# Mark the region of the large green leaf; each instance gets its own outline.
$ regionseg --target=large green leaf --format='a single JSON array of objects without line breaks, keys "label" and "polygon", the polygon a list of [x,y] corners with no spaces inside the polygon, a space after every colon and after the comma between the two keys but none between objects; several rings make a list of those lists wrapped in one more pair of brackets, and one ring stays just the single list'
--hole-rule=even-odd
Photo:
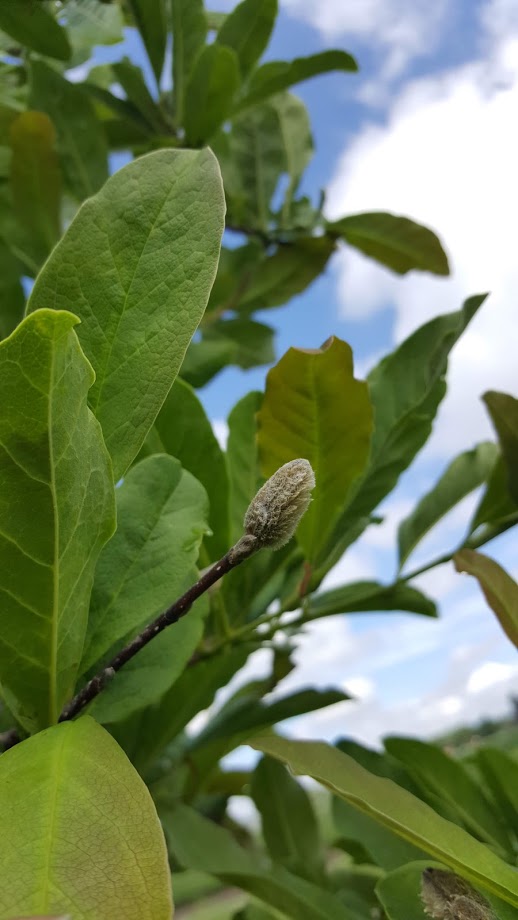
[{"label": "large green leaf", "polygon": [[241,888],[273,907],[298,920],[352,920],[348,910],[331,893],[292,874],[281,866],[262,866],[256,856],[239,846],[227,830],[216,825],[185,805],[179,805],[161,814],[170,848],[176,858],[182,865],[214,875],[227,885],[233,885]]},{"label": "large green leaf", "polygon": [[486,798],[482,787],[475,782],[462,763],[450,757],[438,746],[413,739],[389,737],[384,740],[385,748],[389,754],[401,761],[419,785],[425,795],[431,793],[446,801],[456,812],[466,829],[487,843],[498,848],[505,858],[509,851],[510,845],[509,838],[490,801]]},{"label": "large green leaf", "polygon": [[261,465],[264,476],[271,476],[283,463],[298,457],[307,458],[315,471],[316,485],[313,500],[297,531],[297,538],[310,562],[316,562],[341,509],[345,506],[353,481],[361,474],[367,462],[372,425],[372,413],[366,384],[354,379],[352,353],[348,344],[336,338],[331,338],[317,351],[290,349],[268,375],[265,396],[258,416]]},{"label": "large green leaf", "polygon": [[60,237],[61,177],[55,146],[55,132],[51,121],[44,113],[28,111],[20,114],[12,123],[10,130],[10,142],[12,151],[11,182],[13,209],[23,233],[23,245],[38,269]]},{"label": "large green leaf", "polygon": [[69,912],[75,920],[172,920],[171,884],[165,844],[159,821],[148,790],[121,750],[108,733],[87,716],[75,722],[63,723],[17,745],[0,757],[0,806],[3,832],[0,844],[0,919],[7,920],[18,914]]},{"label": "large green leaf", "polygon": [[[55,125],[57,136],[57,146],[64,177],[70,191],[80,202],[99,190],[108,177],[107,146],[101,123],[96,116],[91,100],[81,86],[70,82],[42,60],[34,59],[30,65],[30,101],[31,107],[47,114]],[[73,300],[67,302],[67,306],[76,306]]]},{"label": "large green leaf", "polygon": [[246,510],[261,485],[258,456],[256,415],[262,403],[262,393],[254,391],[244,396],[233,408],[228,418],[229,432],[227,446],[227,458],[230,486],[230,508],[232,535],[233,543],[239,538],[243,531],[243,523]]},{"label": "large green leaf", "polygon": [[322,880],[323,862],[323,850],[316,816],[309,796],[303,788],[278,761],[268,757],[263,757],[254,771],[251,786],[251,796],[261,816],[263,836],[272,860],[284,866],[294,873],[317,883]]},{"label": "large green leaf", "polygon": [[512,643],[518,648],[518,585],[511,577],[497,562],[481,553],[468,549],[464,549],[455,554],[454,561],[457,571],[467,573],[477,578],[488,604],[496,615],[504,631]]},{"label": "large green leaf", "polygon": [[167,41],[167,21],[165,0],[129,0],[129,5],[142,38],[158,84],[162,72]]},{"label": "large green leaf", "polygon": [[351,842],[361,845],[367,852],[371,860],[377,865],[386,870],[390,870],[423,856],[423,852],[385,827],[381,825],[369,815],[359,811],[347,802],[337,797],[333,797],[332,808],[334,824],[345,850]]},{"label": "large green leaf", "polygon": [[200,544],[207,527],[207,496],[200,483],[189,473],[183,471],[178,461],[166,455],[153,455],[131,468],[117,492],[118,529],[100,556],[96,569],[86,638],[81,667],[83,674],[108,652],[114,644],[152,620],[182,594],[186,577],[191,571],[197,559]]},{"label": "large green leaf", "polygon": [[43,55],[62,60],[66,60],[70,57],[71,49],[66,33],[39,0],[9,0],[0,4],[0,28],[18,42]]},{"label": "large green leaf", "polygon": [[311,619],[345,613],[374,612],[390,610],[401,611],[408,611],[432,617],[437,616],[436,606],[432,600],[418,590],[403,582],[397,582],[392,585],[385,585],[375,582],[352,582],[346,585],[312,595],[309,600],[307,610],[307,616]]},{"label": "large green leaf", "polygon": [[501,454],[497,460],[489,477],[486,488],[469,526],[469,533],[472,534],[484,525],[486,528],[511,521],[516,515],[518,511],[518,502],[514,501],[510,494],[507,467]]},{"label": "large green leaf", "polygon": [[196,59],[204,47],[208,25],[203,0],[172,0],[173,76],[174,117],[177,124],[182,126],[184,118],[184,106],[185,88],[193,69]]},{"label": "large green leaf", "polygon": [[291,245],[281,247],[274,253],[263,260],[251,274],[250,280],[238,302],[239,312],[247,312],[284,305],[292,298],[304,292],[311,283],[321,275],[334,249],[334,243],[327,237],[301,237]]},{"label": "large green leaf", "polygon": [[418,503],[410,515],[400,523],[398,531],[399,564],[401,568],[415,547],[434,525],[463,498],[487,480],[495,464],[498,454],[498,448],[491,442],[483,442],[471,450],[462,453],[451,462],[434,486]]},{"label": "large green leaf", "polygon": [[509,491],[514,500],[518,504],[518,399],[507,394],[491,391],[484,394],[483,398],[498,436],[503,456],[507,467]]},{"label": "large green leaf", "polygon": [[231,48],[236,52],[242,78],[247,77],[267,47],[275,21],[278,9],[277,0],[242,0],[226,18],[219,29],[216,38],[217,43]]},{"label": "large green leaf", "polygon": [[21,266],[6,243],[0,237],[0,340],[8,336],[22,319],[25,305],[25,298],[20,280]]},{"label": "large green leaf", "polygon": [[91,407],[99,419],[113,461],[115,476],[120,478],[138,452],[176,376],[189,341],[203,314],[216,268],[223,223],[223,196],[217,162],[211,152],[161,150],[137,159],[111,177],[97,196],[84,204],[39,275],[29,301],[29,311],[45,305],[55,308],[71,303],[82,321],[79,331],[80,341],[97,374],[90,396]]},{"label": "large green leaf", "polygon": [[254,739],[251,746],[286,763],[294,774],[308,774],[357,808],[373,817],[382,824],[431,855],[477,886],[495,894],[514,906],[518,906],[518,874],[489,849],[458,826],[441,817],[422,801],[390,781],[371,774],[343,752],[321,742],[295,742],[271,735],[264,735]]},{"label": "large green leaf", "polygon": [[159,704],[145,711],[139,735],[135,761],[140,770],[153,761],[163,748],[179,734],[196,714],[210,706],[218,689],[228,683],[234,675],[245,663],[252,648],[244,645],[225,651],[205,661],[201,661],[186,669],[163,697]]},{"label": "large green leaf", "polygon": [[449,275],[449,267],[447,257],[436,235],[428,228],[418,224],[408,218],[384,212],[371,212],[352,215],[327,224],[328,231],[344,239],[347,243],[399,274],[404,274],[413,269],[431,272],[438,275]]},{"label": "large green leaf", "polygon": [[270,61],[256,70],[251,79],[245,96],[239,101],[238,106],[240,110],[256,104],[273,95],[283,91],[298,83],[302,82],[315,76],[333,71],[355,72],[358,68],[355,60],[351,55],[341,50],[329,50],[303,58],[297,58],[290,62],[280,61]]},{"label": "large green leaf", "polygon": [[0,347],[0,403],[5,407],[0,420],[0,477],[2,484],[0,505],[2,624],[0,635],[0,681],[10,709],[30,732],[55,722],[66,699],[73,692],[87,625],[88,606],[96,561],[102,546],[114,531],[114,494],[111,467],[98,424],[87,407],[87,393],[93,381],[93,373],[81,350],[74,330],[77,318],[64,311],[43,310],[29,316]]},{"label": "large green leaf", "polygon": [[374,410],[374,430],[369,466],[352,501],[339,521],[329,547],[331,553],[337,548],[331,560],[332,564],[340,556],[354,522],[367,517],[395,486],[401,473],[406,469],[429,436],[437,409],[446,392],[445,376],[450,351],[485,299],[485,294],[468,298],[459,312],[439,316],[422,326],[374,368],[368,378],[370,394]]},{"label": "large green leaf", "polygon": [[239,318],[219,321],[204,329],[201,341],[191,342],[181,369],[182,376],[194,387],[201,387],[227,366],[233,365],[246,369],[272,363],[275,357],[273,346],[274,331],[270,326],[247,319]]},{"label": "large green leaf", "polygon": [[213,44],[205,47],[196,59],[185,90],[185,103],[184,124],[187,143],[191,146],[199,146],[210,139],[230,113],[234,96],[239,86],[239,66],[237,56],[232,49],[217,44]]},{"label": "large green leaf", "polygon": [[[159,702],[184,670],[200,641],[203,633],[204,619],[208,612],[208,601],[205,595],[195,603],[188,614],[171,627],[164,630],[158,635],[124,666],[96,698],[88,712],[103,724],[119,722],[146,708]],[[183,584],[186,591],[198,578],[197,570],[193,569]]]},{"label": "large green leaf", "polygon": [[141,453],[167,453],[179,460],[183,467],[200,481],[205,488],[209,499],[209,523],[213,536],[205,536],[205,543],[211,559],[217,559],[229,550],[229,486],[225,458],[201,403],[189,385],[179,378],[173,385],[157,417]]}]

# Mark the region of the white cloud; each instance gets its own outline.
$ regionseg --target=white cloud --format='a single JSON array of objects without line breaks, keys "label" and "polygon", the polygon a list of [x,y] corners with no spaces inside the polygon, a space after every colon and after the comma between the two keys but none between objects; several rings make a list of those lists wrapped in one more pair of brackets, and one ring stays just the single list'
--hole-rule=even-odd
[{"label": "white cloud", "polygon": [[511,37],[495,45],[489,58],[435,77],[415,81],[404,89],[392,107],[383,126],[367,126],[343,154],[327,198],[330,217],[372,209],[407,214],[439,231],[447,245],[453,270],[451,279],[441,279],[416,274],[400,279],[352,250],[345,249],[334,262],[342,313],[353,320],[367,317],[393,303],[396,311],[395,337],[398,342],[435,314],[457,309],[466,296],[485,290],[493,293],[454,350],[449,377],[449,393],[429,448],[430,454],[448,456],[493,432],[478,396],[486,389],[516,390],[516,346],[510,331],[516,327],[516,291],[518,287],[516,240],[518,133],[515,126],[518,107],[518,39]]},{"label": "white cloud", "polygon": [[216,419],[211,421],[212,428],[216,438],[222,448],[222,449],[226,449],[226,445],[227,443],[229,430],[228,425],[226,421],[222,419]]},{"label": "white cloud", "polygon": [[447,0],[436,0],[435,4],[424,0],[321,0],[317,3],[313,0],[281,0],[287,12],[303,19],[320,31],[326,42],[343,38],[355,38],[385,53],[383,71],[387,78],[398,75],[412,59],[429,54],[435,46],[451,8]]},{"label": "white cloud", "polygon": [[480,693],[498,682],[511,680],[517,673],[518,667],[500,662],[486,661],[471,673],[466,688],[468,693]]}]

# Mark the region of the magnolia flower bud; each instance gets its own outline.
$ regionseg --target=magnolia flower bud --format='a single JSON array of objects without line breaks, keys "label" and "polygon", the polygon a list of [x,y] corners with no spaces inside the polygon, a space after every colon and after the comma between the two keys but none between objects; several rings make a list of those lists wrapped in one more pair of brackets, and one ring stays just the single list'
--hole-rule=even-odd
[{"label": "magnolia flower bud", "polygon": [[290,540],[311,501],[311,492],[315,485],[315,477],[310,463],[305,459],[296,459],[283,465],[271,476],[258,492],[249,506],[244,519],[245,536],[254,537],[258,543],[257,548],[266,547],[278,549]]}]

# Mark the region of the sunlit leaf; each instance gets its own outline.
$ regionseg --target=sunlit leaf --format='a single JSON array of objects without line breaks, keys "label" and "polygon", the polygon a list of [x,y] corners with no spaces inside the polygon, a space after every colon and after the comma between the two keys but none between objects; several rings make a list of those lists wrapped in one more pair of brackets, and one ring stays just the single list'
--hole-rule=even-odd
[{"label": "sunlit leaf", "polygon": [[256,70],[252,77],[245,96],[239,101],[238,108],[243,109],[256,104],[261,101],[294,85],[316,76],[333,71],[355,72],[358,68],[356,62],[352,56],[344,51],[338,50],[329,50],[303,58],[297,58],[290,62],[280,61],[269,61]]},{"label": "sunlit leaf", "polygon": [[225,120],[230,112],[234,95],[239,85],[239,66],[237,56],[232,49],[217,44],[213,44],[205,47],[196,59],[185,90],[185,105],[184,124],[187,142],[191,146],[199,146],[210,139]]},{"label": "sunlit leaf", "polygon": [[[129,0],[129,5],[142,38],[156,78],[158,83],[162,72],[167,41],[167,28],[166,5],[165,0]],[[177,4],[175,0],[173,6]]]},{"label": "sunlit leaf", "polygon": [[350,245],[399,274],[405,274],[412,269],[430,272],[441,276],[449,274],[448,260],[440,242],[433,231],[407,218],[385,212],[369,212],[349,216],[327,224],[328,231],[341,237]]},{"label": "sunlit leaf", "polygon": [[481,553],[468,549],[464,549],[454,555],[454,561],[457,571],[467,573],[477,578],[488,604],[496,615],[504,631],[512,643],[518,648],[518,585],[497,562]]},{"label": "sunlit leaf", "polygon": [[277,0],[242,0],[222,22],[217,33],[216,41],[220,44],[231,48],[236,52],[242,77],[246,77],[253,68],[267,47],[277,14],[278,5]]}]

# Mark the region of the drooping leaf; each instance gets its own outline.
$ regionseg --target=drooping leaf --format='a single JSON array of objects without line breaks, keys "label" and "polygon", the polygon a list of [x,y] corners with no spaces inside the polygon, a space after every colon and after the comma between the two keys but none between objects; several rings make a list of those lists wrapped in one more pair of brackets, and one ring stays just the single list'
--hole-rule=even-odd
[{"label": "drooping leaf", "polygon": [[246,94],[238,103],[238,109],[242,110],[258,103],[273,95],[283,91],[298,83],[302,82],[315,76],[333,71],[356,72],[358,68],[355,60],[351,55],[341,50],[329,50],[303,58],[297,58],[290,62],[280,61],[269,61],[256,70],[251,79]]},{"label": "drooping leaf", "polygon": [[254,855],[238,845],[228,830],[216,825],[185,805],[179,805],[162,814],[170,848],[178,861],[186,867],[201,870],[215,876],[228,885],[238,886],[273,907],[298,920],[352,920],[348,911],[331,893],[292,874],[281,866],[275,865],[262,867]]},{"label": "drooping leaf", "polygon": [[165,0],[129,0],[129,4],[137,26],[142,38],[158,84],[162,72],[167,41],[167,24]]},{"label": "drooping leaf", "polygon": [[87,408],[87,394],[93,380],[92,370],[81,350],[74,330],[78,319],[68,312],[44,310],[27,317],[11,336],[0,344],[0,403],[10,411],[2,413],[0,424],[0,453],[2,496],[0,504],[2,624],[0,635],[0,681],[11,711],[27,730],[32,731],[56,722],[62,707],[74,688],[87,625],[88,607],[95,566],[101,547],[111,535],[115,526],[113,484],[110,464],[98,423]]},{"label": "drooping leaf", "polygon": [[122,87],[128,99],[135,107],[150,128],[158,134],[167,132],[161,113],[146,84],[142,70],[127,58],[125,58],[111,66],[117,80]]},{"label": "drooping leaf", "polygon": [[419,799],[390,781],[371,774],[344,753],[321,742],[295,742],[271,735],[264,735],[253,739],[250,746],[286,763],[293,773],[309,775],[360,810],[372,816],[383,825],[420,848],[478,887],[491,892],[510,904],[518,907],[518,877],[514,869],[460,827],[444,819]]},{"label": "drooping leaf", "polygon": [[196,561],[200,544],[207,527],[207,496],[200,483],[182,469],[179,461],[162,454],[148,457],[132,468],[117,491],[117,531],[100,556],[96,569],[81,669],[83,674],[108,652],[113,645],[155,618],[183,593],[186,578]]},{"label": "drooping leaf", "polygon": [[273,861],[282,865],[292,872],[318,884],[322,880],[323,860],[323,850],[316,816],[309,796],[303,788],[278,761],[268,757],[263,757],[254,771],[251,787],[251,796],[261,816],[263,838]]},{"label": "drooping leaf", "polygon": [[116,479],[122,475],[138,452],[176,376],[189,341],[203,314],[216,267],[223,222],[223,198],[218,166],[211,152],[160,150],[134,161],[111,177],[97,196],[83,205],[39,275],[29,300],[29,311],[45,305],[56,308],[72,303],[81,321],[78,337],[97,374],[90,396],[91,407],[99,419],[113,462]]},{"label": "drooping leaf", "polygon": [[221,25],[216,37],[216,42],[234,50],[238,59],[241,77],[245,78],[255,66],[268,44],[278,11],[278,5],[277,0],[242,0],[225,19]]},{"label": "drooping leaf", "polygon": [[371,372],[368,378],[370,396],[374,410],[374,428],[369,465],[352,501],[346,508],[329,543],[330,565],[341,556],[353,523],[368,516],[395,486],[401,473],[407,468],[430,434],[434,417],[446,391],[445,377],[449,353],[485,299],[485,294],[468,298],[460,311],[436,317],[411,334],[395,351],[383,359]]},{"label": "drooping leaf", "polygon": [[[158,635],[123,667],[96,698],[88,711],[101,724],[111,724],[125,720],[148,707],[158,703],[182,673],[199,643],[203,633],[203,623],[208,611],[208,602],[205,595],[195,603],[187,615]],[[198,577],[197,569],[193,569],[180,590],[180,594],[196,582]]]},{"label": "drooping leaf", "polygon": [[496,615],[505,633],[512,643],[518,648],[518,585],[511,577],[497,562],[483,554],[470,549],[463,549],[455,554],[454,561],[457,571],[464,572],[474,576],[478,581],[488,604]]},{"label": "drooping leaf", "polygon": [[205,45],[208,23],[203,0],[172,0],[173,74],[173,92],[175,121],[178,125],[182,125],[184,120],[184,107],[186,86],[192,72],[195,62]]},{"label": "drooping leaf", "polygon": [[232,49],[217,44],[213,44],[205,47],[196,59],[185,90],[185,101],[184,124],[187,143],[191,146],[199,146],[209,140],[225,120],[231,111],[233,99],[240,83],[238,57]]},{"label": "drooping leaf", "polygon": [[155,421],[154,426],[143,447],[141,455],[152,453],[166,453],[178,459],[184,468],[203,484],[209,499],[209,523],[213,536],[205,536],[205,545],[209,552],[210,559],[218,559],[230,548],[229,523],[229,485],[225,458],[201,403],[189,385],[177,377]]},{"label": "drooping leaf", "polygon": [[432,792],[447,802],[458,815],[466,829],[491,846],[496,846],[505,858],[510,846],[509,838],[495,813],[491,802],[485,797],[483,788],[474,781],[469,773],[461,762],[449,756],[436,745],[408,738],[389,737],[384,740],[385,749],[390,754],[402,762],[421,788],[425,794]]},{"label": "drooping leaf", "polygon": [[[107,147],[101,124],[97,118],[91,101],[82,86],[70,82],[42,60],[35,59],[30,62],[30,103],[32,108],[47,114],[55,125],[57,136],[57,147],[65,181],[70,191],[80,202],[97,192],[108,178]],[[67,306],[77,307],[74,301],[67,301]]]},{"label": "drooping leaf", "polygon": [[233,676],[245,663],[253,647],[241,645],[186,668],[162,699],[159,704],[145,711],[139,733],[138,746],[135,761],[140,770],[153,761],[165,746],[177,736],[198,712],[208,708],[212,703],[217,690],[228,683]]},{"label": "drooping leaf", "polygon": [[274,330],[270,326],[247,319],[239,318],[219,321],[207,327],[203,332],[201,341],[191,343],[181,368],[182,377],[195,387],[202,387],[226,366],[234,365],[245,369],[272,363],[275,358],[273,347]]},{"label": "drooping leaf", "polygon": [[254,391],[244,396],[233,408],[228,418],[229,432],[227,446],[227,459],[230,487],[230,507],[232,534],[232,542],[238,540],[243,531],[243,523],[246,510],[261,485],[259,470],[256,415],[262,403],[262,393]]},{"label": "drooping leaf", "polygon": [[450,463],[432,489],[421,499],[408,517],[401,522],[398,531],[399,565],[400,569],[417,544],[458,502],[487,480],[495,464],[498,454],[498,448],[491,442],[483,442],[473,449],[462,453]]},{"label": "drooping leaf", "polygon": [[348,343],[332,337],[321,349],[310,351],[290,349],[268,375],[265,396],[258,416],[259,430],[258,437],[262,471],[267,478],[286,462],[299,457],[307,458],[315,471],[316,485],[312,502],[298,528],[297,538],[310,563],[317,560],[339,513],[346,503],[353,482],[363,470],[367,461],[372,422],[371,409],[366,384],[355,379],[353,373],[352,353]]},{"label": "drooping leaf", "polygon": [[498,436],[503,456],[507,467],[509,491],[514,501],[518,503],[518,399],[507,394],[491,391],[484,394],[483,398]]},{"label": "drooping leaf", "polygon": [[411,270],[420,270],[443,276],[449,274],[449,267],[447,257],[437,236],[429,229],[405,217],[384,212],[369,212],[349,216],[327,224],[328,231],[341,237],[350,245],[399,274],[405,274]]},{"label": "drooping leaf", "polygon": [[44,113],[27,111],[21,114],[12,122],[10,130],[10,143],[13,154],[10,177],[14,212],[24,236],[24,245],[37,267],[41,265],[59,238],[60,232],[61,180],[59,165],[55,147],[55,132],[51,120]]},{"label": "drooping leaf", "polygon": [[0,28],[18,42],[43,55],[65,61],[71,56],[71,50],[67,35],[65,31],[56,20],[38,0],[10,0],[0,4]]},{"label": "drooping leaf", "polygon": [[407,611],[431,617],[437,616],[436,604],[420,591],[403,582],[397,582],[391,585],[385,585],[375,582],[364,581],[352,583],[326,591],[313,594],[308,601],[307,616],[312,619],[339,614],[366,612],[375,612],[391,610],[400,611]]},{"label": "drooping leaf", "polygon": [[334,250],[334,243],[328,237],[302,237],[289,246],[281,247],[273,254],[265,258],[252,274],[250,283],[246,288],[238,304],[240,312],[247,312],[284,305],[292,298],[304,292],[311,283],[320,276]]},{"label": "drooping leaf", "polygon": [[13,747],[0,758],[0,807],[3,818],[0,848],[0,917],[5,920],[19,914],[68,912],[76,920],[166,920],[170,920],[172,913],[171,884],[165,844],[157,814],[147,788],[114,740],[89,716],[51,728]]}]

